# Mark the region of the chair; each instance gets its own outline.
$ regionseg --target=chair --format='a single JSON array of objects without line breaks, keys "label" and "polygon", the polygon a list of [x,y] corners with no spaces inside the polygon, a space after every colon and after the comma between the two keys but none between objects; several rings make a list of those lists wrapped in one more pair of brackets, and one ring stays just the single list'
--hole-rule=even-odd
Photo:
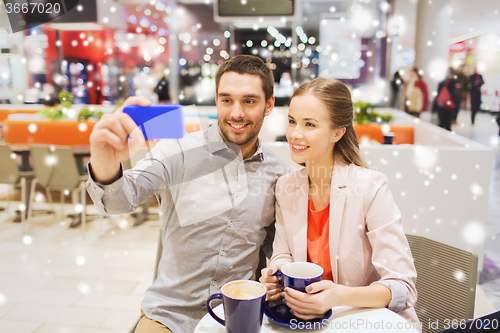
[{"label": "chair", "polygon": [[[157,277],[158,273],[158,269],[159,263],[161,259],[163,249],[162,242],[162,229],[159,230],[157,249],[156,258],[154,269],[153,280],[154,281],[155,281]],[[129,331],[128,333],[134,333],[137,326],[140,320],[140,316],[133,326]]]},{"label": "chair", "polygon": [[[450,324],[455,319],[459,322],[463,320],[467,321],[473,318],[474,310],[478,260],[476,255],[471,253],[424,237],[412,235],[406,235],[410,246],[417,272],[417,279],[416,286],[418,293],[418,300],[414,307],[421,323],[423,324],[422,329],[424,333],[444,330],[446,322]],[[439,323],[439,327],[429,327],[429,323]]]},{"label": "chair", "polygon": [[[0,161],[2,161],[0,164],[0,183],[9,185],[14,186],[21,186],[21,203],[26,205],[26,179],[33,177],[33,172],[20,172],[16,163],[12,158],[12,152],[9,146],[4,144],[0,144]],[[10,196],[7,192],[7,211],[10,204]],[[21,218],[23,223],[25,219],[25,215],[22,211],[25,209],[21,209]]]},{"label": "chair", "polygon": [[36,184],[39,183],[47,189],[48,196],[50,197],[50,190],[73,190],[81,190],[81,199],[82,209],[81,214],[82,228],[82,232],[85,233],[86,211],[86,192],[85,183],[88,178],[88,175],[80,176],[74,155],[70,147],[42,146],[31,146],[30,150],[35,178],[31,184],[30,197],[26,227],[26,231],[29,231],[33,209],[33,203],[35,192]]}]

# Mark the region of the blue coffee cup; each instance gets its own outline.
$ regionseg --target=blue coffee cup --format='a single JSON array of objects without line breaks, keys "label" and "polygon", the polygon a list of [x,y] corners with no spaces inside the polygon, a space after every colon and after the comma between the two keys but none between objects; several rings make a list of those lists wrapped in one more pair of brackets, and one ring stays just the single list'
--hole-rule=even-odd
[{"label": "blue coffee cup", "polygon": [[[265,303],[265,298],[267,291],[266,287],[259,282],[247,280],[238,280],[229,282],[222,286],[221,293],[214,294],[209,297],[207,301],[207,310],[214,319],[225,327],[227,333],[259,333],[261,329]],[[211,302],[216,299],[221,299],[223,304],[225,320],[218,317],[213,311],[211,307]]]},{"label": "blue coffee cup", "polygon": [[288,287],[302,292],[306,292],[306,287],[311,284],[317,282],[321,281],[323,277],[324,271],[322,267],[316,264],[308,262],[294,262],[283,265],[280,270],[275,273],[280,278],[283,289]]}]

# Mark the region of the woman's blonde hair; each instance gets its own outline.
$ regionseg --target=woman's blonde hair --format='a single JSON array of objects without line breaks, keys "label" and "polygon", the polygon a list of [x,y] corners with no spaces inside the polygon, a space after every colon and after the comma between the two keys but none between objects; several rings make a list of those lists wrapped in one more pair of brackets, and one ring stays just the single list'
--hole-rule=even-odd
[{"label": "woman's blonde hair", "polygon": [[311,81],[301,84],[293,93],[292,98],[310,93],[323,102],[329,112],[331,123],[333,129],[342,128],[346,128],[346,132],[339,141],[335,143],[333,154],[335,159],[339,158],[348,164],[354,163],[355,165],[366,168],[366,164],[360,152],[357,136],[354,130],[353,125],[354,110],[350,92],[348,88],[341,81],[335,80],[329,80],[319,77]]}]

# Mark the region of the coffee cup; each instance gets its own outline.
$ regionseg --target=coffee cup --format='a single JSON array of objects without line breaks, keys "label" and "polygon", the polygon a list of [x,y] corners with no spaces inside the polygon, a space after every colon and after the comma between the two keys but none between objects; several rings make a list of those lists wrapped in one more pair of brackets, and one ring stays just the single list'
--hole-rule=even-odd
[{"label": "coffee cup", "polygon": [[383,134],[384,138],[384,144],[393,144],[394,133],[392,132],[387,132]]},{"label": "coffee cup", "polygon": [[322,267],[316,264],[308,262],[293,262],[283,265],[281,268],[276,274],[281,280],[281,283],[284,289],[288,287],[302,292],[306,292],[306,287],[311,284],[322,280],[324,271]]},{"label": "coffee cup", "polygon": [[[214,294],[209,297],[207,301],[207,310],[214,319],[225,327],[227,333],[259,333],[261,329],[265,302],[265,298],[267,291],[266,287],[259,282],[247,280],[236,280],[224,284],[221,289],[221,293]],[[211,307],[211,302],[216,299],[221,299],[223,304],[225,320],[218,317],[213,311]]]}]

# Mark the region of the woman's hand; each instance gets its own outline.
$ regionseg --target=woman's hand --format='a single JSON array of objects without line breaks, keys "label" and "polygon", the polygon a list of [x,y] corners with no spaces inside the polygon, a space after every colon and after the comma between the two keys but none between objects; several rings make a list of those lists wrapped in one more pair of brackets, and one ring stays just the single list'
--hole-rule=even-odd
[{"label": "woman's hand", "polygon": [[309,320],[321,317],[334,306],[342,305],[340,301],[344,289],[348,287],[336,284],[329,280],[323,280],[319,282],[313,283],[306,288],[306,293],[301,292],[290,288],[285,288],[285,296],[284,300],[286,304],[292,311],[295,316],[304,320]]},{"label": "woman's hand", "polygon": [[266,286],[267,290],[266,301],[277,300],[281,298],[282,290],[281,285],[278,281],[278,278],[274,274],[282,267],[274,263],[271,263],[270,266],[261,270],[261,276],[259,281]]}]

